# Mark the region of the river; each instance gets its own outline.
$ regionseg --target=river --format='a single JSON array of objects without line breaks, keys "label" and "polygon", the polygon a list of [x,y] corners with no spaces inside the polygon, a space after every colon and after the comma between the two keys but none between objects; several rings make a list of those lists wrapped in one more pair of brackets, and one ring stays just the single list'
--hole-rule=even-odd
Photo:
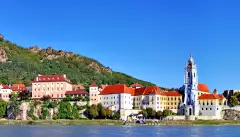
[{"label": "river", "polygon": [[223,137],[235,137],[239,136],[240,126],[60,126],[48,125],[50,126],[42,125],[33,126],[7,125],[0,125],[0,137],[166,137]]}]

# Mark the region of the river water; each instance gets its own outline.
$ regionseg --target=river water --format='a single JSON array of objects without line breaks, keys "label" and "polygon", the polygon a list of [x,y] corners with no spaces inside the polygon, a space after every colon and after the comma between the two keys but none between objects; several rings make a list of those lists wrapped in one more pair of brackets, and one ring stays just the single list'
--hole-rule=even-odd
[{"label": "river water", "polygon": [[31,126],[9,125],[5,126],[3,124],[0,128],[0,137],[166,137],[222,137],[240,137],[240,126],[56,126],[52,125],[48,126],[43,125],[39,126]]}]

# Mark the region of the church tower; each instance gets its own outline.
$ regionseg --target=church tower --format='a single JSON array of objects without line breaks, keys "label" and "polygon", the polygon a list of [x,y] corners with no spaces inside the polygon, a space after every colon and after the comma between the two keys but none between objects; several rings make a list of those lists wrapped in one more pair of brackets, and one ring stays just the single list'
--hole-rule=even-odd
[{"label": "church tower", "polygon": [[184,95],[184,106],[185,106],[184,110],[184,114],[187,116],[198,116],[199,114],[199,106],[197,101],[198,97],[198,81],[197,68],[192,56],[191,55],[186,65],[185,69],[184,84],[185,89]]}]

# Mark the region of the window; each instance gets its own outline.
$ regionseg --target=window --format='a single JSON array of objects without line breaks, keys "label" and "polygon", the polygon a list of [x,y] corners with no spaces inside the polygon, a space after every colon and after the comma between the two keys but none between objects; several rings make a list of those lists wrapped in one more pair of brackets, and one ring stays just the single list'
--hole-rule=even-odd
[{"label": "window", "polygon": [[204,110],[204,108],[201,109]]},{"label": "window", "polygon": [[212,108],[209,109],[212,110]]},{"label": "window", "polygon": [[208,110],[208,108],[205,109]]}]

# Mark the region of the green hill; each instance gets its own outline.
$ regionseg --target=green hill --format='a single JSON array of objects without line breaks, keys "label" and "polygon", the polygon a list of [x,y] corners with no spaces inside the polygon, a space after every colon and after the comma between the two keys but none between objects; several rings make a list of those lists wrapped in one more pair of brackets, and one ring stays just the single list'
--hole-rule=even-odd
[{"label": "green hill", "polygon": [[[128,75],[118,72],[113,72],[110,68],[106,67],[97,61],[93,59],[89,58],[70,52],[65,52],[61,50],[55,50],[50,47],[46,49],[41,49],[36,46],[29,48],[24,48],[13,43],[7,40],[0,39],[0,61],[1,59],[0,68],[0,82],[5,84],[6,83],[10,84],[15,83],[23,83],[30,86],[31,81],[39,74],[66,74],[71,81],[75,84],[81,83],[85,85],[86,87],[94,81],[95,81],[99,84],[108,84],[125,83],[129,85],[133,83],[138,83],[147,86],[154,85],[154,84],[134,78]],[[3,61],[7,60],[7,62]]]}]

